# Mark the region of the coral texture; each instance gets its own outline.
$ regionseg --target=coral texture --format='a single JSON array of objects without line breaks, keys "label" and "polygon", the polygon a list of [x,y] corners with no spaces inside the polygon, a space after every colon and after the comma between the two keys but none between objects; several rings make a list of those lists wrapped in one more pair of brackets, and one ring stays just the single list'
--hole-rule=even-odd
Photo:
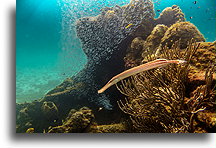
[{"label": "coral texture", "polygon": [[85,131],[92,122],[95,117],[94,116],[92,112],[89,108],[85,107],[84,107],[77,111],[73,109],[69,112],[68,117],[67,116],[66,121],[64,121],[62,125],[55,127],[50,127],[48,133],[80,133],[85,132]]},{"label": "coral texture", "polygon": [[[118,90],[123,94],[127,96],[127,98],[124,102],[122,101],[119,102],[119,106],[124,113],[131,115],[131,120],[134,126],[137,130],[137,132],[185,132],[195,132],[200,126],[196,124],[195,119],[197,117],[199,117],[197,113],[207,110],[214,114],[216,112],[211,110],[215,108],[214,101],[215,103],[213,88],[214,88],[213,81],[213,76],[214,66],[209,67],[205,72],[204,84],[197,86],[197,88],[188,98],[188,94],[193,91],[188,84],[188,75],[189,63],[191,63],[194,56],[199,48],[200,44],[190,42],[186,50],[180,49],[180,41],[174,43],[170,49],[168,46],[163,47],[163,51],[159,56],[160,58],[173,59],[185,59],[188,63],[184,65],[173,65],[160,69],[152,70],[148,72],[143,72],[142,74],[134,76],[127,80],[122,81],[122,83],[117,85]],[[209,126],[204,126],[206,127],[202,127],[203,132],[209,132],[213,131],[215,127],[211,126],[210,130],[205,128]],[[155,56],[150,55],[146,56],[147,60],[152,60]],[[204,119],[207,118],[212,121],[216,119],[209,117],[207,113]]]},{"label": "coral texture", "polygon": [[163,38],[161,40],[161,44],[164,46],[166,44],[170,47],[174,42],[180,40],[181,45],[180,48],[186,48],[187,46],[188,41],[192,39],[192,38],[196,41],[198,42],[205,41],[205,39],[204,37],[196,27],[196,26],[191,23],[187,22],[179,22],[174,24],[170,27],[168,29],[165,33]]},{"label": "coral texture", "polygon": [[95,17],[89,17],[83,18],[77,21],[76,25],[77,35],[81,40],[84,52],[85,52],[89,60],[93,60],[94,62],[98,62],[104,59],[109,59],[111,55],[116,51],[113,50],[118,50],[117,46],[120,43],[139,26],[140,23],[150,20],[153,20],[154,14],[153,5],[151,0],[132,0],[129,4],[122,7],[116,6],[107,10],[102,12],[102,14]]},{"label": "coral texture", "polygon": [[147,37],[144,48],[145,48],[145,53],[144,51],[142,56],[145,57],[145,55],[153,53],[155,53],[160,44],[161,40],[164,36],[166,31],[167,31],[168,27],[162,24],[158,24],[160,25],[156,25],[149,36]]},{"label": "coral texture", "polygon": [[176,23],[179,22],[184,22],[185,20],[184,14],[180,8],[176,5],[171,6],[173,7],[168,7],[163,10],[160,15],[158,19],[156,19],[156,23],[159,24],[163,24],[167,26],[171,26],[171,25]]}]

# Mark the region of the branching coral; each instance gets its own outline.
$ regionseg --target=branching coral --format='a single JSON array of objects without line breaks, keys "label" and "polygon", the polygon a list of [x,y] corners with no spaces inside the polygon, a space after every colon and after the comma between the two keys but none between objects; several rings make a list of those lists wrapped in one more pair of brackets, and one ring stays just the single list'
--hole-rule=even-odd
[{"label": "branching coral", "polygon": [[[188,71],[190,62],[192,57],[200,45],[191,41],[188,46],[184,51],[180,50],[180,41],[174,43],[170,50],[166,45],[163,49],[160,58],[173,59],[182,59],[187,61],[187,64],[183,65],[170,65],[164,68],[152,70],[134,76],[127,80],[120,81],[122,83],[116,85],[119,91],[128,97],[123,101],[119,101],[118,104],[121,110],[127,114],[129,114],[132,122],[135,128],[139,132],[193,132],[193,118],[196,113],[205,109],[205,105],[203,103],[203,98],[211,92],[210,84],[212,81],[212,68],[208,69],[206,76],[206,83],[205,88],[202,88],[202,91],[198,90],[195,96],[189,101],[185,101],[185,84],[187,80]],[[146,60],[148,61],[157,58],[154,56],[148,56]],[[202,93],[203,90],[206,93]]]}]

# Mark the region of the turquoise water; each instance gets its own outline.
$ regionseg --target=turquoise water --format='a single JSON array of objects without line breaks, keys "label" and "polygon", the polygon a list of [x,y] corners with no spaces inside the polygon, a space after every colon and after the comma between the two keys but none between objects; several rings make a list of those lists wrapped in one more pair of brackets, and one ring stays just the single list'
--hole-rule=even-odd
[{"label": "turquoise water", "polygon": [[[79,18],[87,16],[95,16],[99,14],[101,8],[110,7],[117,5],[121,6],[129,3],[129,0],[17,0],[16,17],[16,92],[17,102],[30,101],[42,97],[45,93],[59,84],[66,78],[75,74],[81,70],[86,65],[87,60],[82,50],[80,42],[76,35],[74,22]],[[196,25],[201,32],[205,36],[206,40],[211,42],[216,40],[216,0],[199,0],[195,2],[194,0],[154,0],[156,18],[164,8],[169,7],[175,4],[179,6],[186,15],[186,19]]]}]

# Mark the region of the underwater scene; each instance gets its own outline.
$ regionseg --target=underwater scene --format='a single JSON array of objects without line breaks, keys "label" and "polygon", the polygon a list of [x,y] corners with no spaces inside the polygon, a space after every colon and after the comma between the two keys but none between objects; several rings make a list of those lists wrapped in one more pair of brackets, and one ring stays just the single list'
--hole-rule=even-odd
[{"label": "underwater scene", "polygon": [[216,133],[215,71],[216,49],[216,0],[210,0],[90,0],[16,0],[16,133],[23,133]]}]

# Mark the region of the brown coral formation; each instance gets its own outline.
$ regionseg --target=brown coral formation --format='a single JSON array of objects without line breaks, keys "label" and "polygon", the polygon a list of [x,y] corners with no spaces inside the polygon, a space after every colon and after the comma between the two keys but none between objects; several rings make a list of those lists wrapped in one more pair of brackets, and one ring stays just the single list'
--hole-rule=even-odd
[{"label": "brown coral formation", "polygon": [[127,133],[128,131],[127,127],[125,123],[116,123],[118,124],[103,125],[95,125],[91,126],[91,128],[89,130],[90,133]]},{"label": "brown coral formation", "polygon": [[156,19],[156,23],[159,24],[163,24],[167,26],[171,26],[171,25],[176,23],[179,22],[184,22],[185,20],[184,14],[180,8],[176,5],[171,6],[173,7],[168,7],[163,10],[160,15],[158,19]]},{"label": "brown coral formation", "polygon": [[56,105],[52,102],[44,102],[40,100],[36,101],[34,101],[30,103],[27,103],[17,104],[16,109],[16,132],[20,133],[25,132],[30,133],[34,132],[35,133],[42,133],[45,128],[46,130],[49,126],[53,125],[51,126],[57,125],[61,123],[60,118],[58,113],[58,109]]},{"label": "brown coral formation", "polygon": [[174,42],[180,40],[181,45],[180,48],[186,48],[189,40],[191,40],[193,38],[195,41],[200,42],[205,41],[205,39],[204,37],[196,27],[196,26],[191,23],[187,22],[179,22],[174,24],[170,27],[168,29],[164,35],[164,36],[161,40],[161,44],[164,46],[166,44],[170,47]]},{"label": "brown coral formation", "polygon": [[61,126],[54,127],[50,127],[48,133],[80,133],[85,132],[86,129],[91,125],[94,118],[95,118],[92,112],[89,108],[85,107],[84,107],[77,111],[73,109],[69,112],[68,116]]},{"label": "brown coral formation", "polygon": [[[196,52],[194,56],[194,57],[191,62],[192,66],[197,67],[195,68],[205,70],[209,67],[209,63],[211,63],[215,64],[215,59],[216,59],[215,55],[216,51],[216,43],[206,42],[202,42],[200,45],[199,49]],[[197,62],[198,61],[200,62]]]},{"label": "brown coral formation", "polygon": [[[183,66],[178,66],[172,65],[166,68],[154,70],[137,75],[128,80],[124,80],[121,84],[118,85],[118,90],[123,94],[127,96],[127,100],[119,102],[119,106],[123,112],[130,115],[132,123],[138,132],[184,132],[215,132],[215,124],[212,124],[215,119],[215,93],[213,90],[215,86],[214,66],[209,66],[204,71],[204,76],[202,85],[199,83],[194,83],[195,90],[191,88],[191,83],[190,79],[191,71],[189,64],[195,65],[194,61],[199,62],[199,57],[196,61],[196,55],[206,43],[189,43],[187,49],[181,49],[180,46],[181,42],[177,41],[170,49],[168,46],[163,47],[162,53],[157,58],[176,59],[185,59],[188,63]],[[209,62],[213,62],[216,57],[211,55],[216,53],[212,52],[211,54],[207,54],[210,59]],[[157,56],[148,55],[145,59],[151,60]],[[215,51],[209,43],[208,46],[209,50]],[[197,73],[193,73],[193,75],[197,75]]]},{"label": "brown coral formation", "polygon": [[164,36],[168,28],[168,27],[162,24],[158,24],[160,25],[156,25],[149,36],[147,37],[144,48],[145,48],[145,52],[141,53],[144,54],[141,56],[145,57],[145,55],[149,54],[153,53],[151,54],[155,53],[161,42],[161,40]]},{"label": "brown coral formation", "polygon": [[134,38],[130,46],[127,50],[127,53],[125,57],[124,56],[125,66],[126,68],[130,68],[133,67],[138,66],[141,61],[139,60],[141,60],[141,56],[140,53],[143,52],[144,45],[144,41],[141,37],[137,37],[135,38]]},{"label": "brown coral formation", "polygon": [[128,132],[128,129],[127,124],[123,123],[119,123],[107,125],[98,125],[95,121],[95,117],[91,110],[89,108],[85,107],[84,107],[79,110],[71,109],[71,110],[62,125],[54,127],[49,127],[47,134],[48,133],[87,133],[119,133]]},{"label": "brown coral formation", "polygon": [[[214,65],[215,67],[215,62],[216,58],[215,55],[216,51],[216,47],[214,43],[206,42],[201,42],[199,47],[195,53],[193,58],[191,62],[191,65],[188,76],[189,82],[189,84],[188,84],[192,91],[196,89],[199,85],[204,85],[205,83],[205,74],[209,67]],[[215,82],[215,73],[213,73],[213,85]]]},{"label": "brown coral formation", "polygon": [[[155,26],[151,33],[145,40],[142,38],[134,38],[131,43],[130,47],[127,50],[126,56],[125,56],[124,60],[126,64],[126,68],[130,68],[129,67],[127,63],[133,63],[130,65],[136,66],[140,64],[138,62],[143,60],[147,55],[151,54],[155,54],[155,57],[159,55],[162,49],[162,47],[166,46],[171,47],[176,41],[180,41],[180,46],[179,48],[183,49],[187,47],[189,41],[193,38],[194,41],[200,42],[205,41],[204,37],[203,36],[197,28],[192,23],[186,22],[178,22],[172,25],[173,26],[168,27],[163,24],[159,24]],[[136,54],[140,51],[142,52],[142,56],[138,56],[141,54]],[[138,45],[139,46],[134,46],[134,45]]]}]

